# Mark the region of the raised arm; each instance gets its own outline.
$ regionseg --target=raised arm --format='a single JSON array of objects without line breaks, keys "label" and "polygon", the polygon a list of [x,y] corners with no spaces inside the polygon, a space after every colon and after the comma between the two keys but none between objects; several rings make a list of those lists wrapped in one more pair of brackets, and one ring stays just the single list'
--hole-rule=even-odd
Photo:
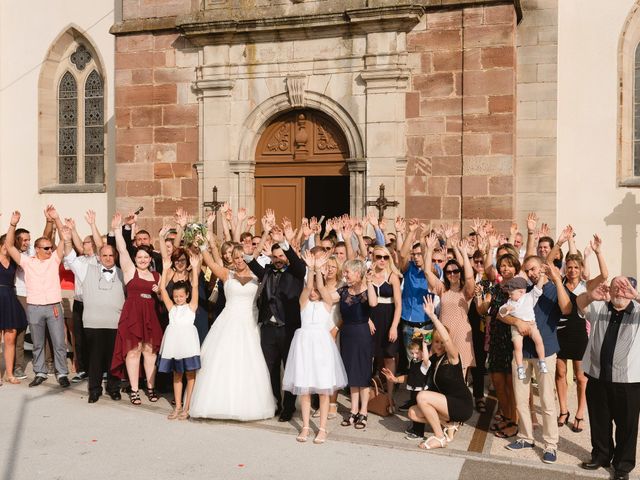
[{"label": "raised arm", "polygon": [[73,246],[80,255],[84,251],[83,245],[83,241],[80,237],[77,231],[75,221],[71,218],[66,218],[64,224],[64,225],[70,229],[72,238],[72,242]]},{"label": "raised arm", "polygon": [[561,250],[562,245],[569,241],[569,238],[573,238],[573,229],[571,225],[567,225],[562,231],[559,236],[553,247],[550,251],[545,260],[553,261],[557,257]]},{"label": "raised arm", "polygon": [[490,234],[487,238],[486,248],[484,258],[484,272],[486,276],[491,282],[495,282],[497,277],[498,272],[496,266],[494,266],[495,255],[496,249],[498,245],[498,238],[495,234]]},{"label": "raised arm", "polygon": [[135,266],[129,254],[125,240],[122,233],[122,215],[118,212],[115,213],[112,218],[111,226],[115,236],[116,245],[119,255],[120,265],[124,275],[125,283],[127,283],[133,278],[135,271]]},{"label": "raised arm", "polygon": [[97,255],[104,244],[102,237],[96,225],[96,213],[92,210],[88,210],[85,215],[85,219],[90,227],[92,235],[93,240],[96,246],[97,251],[96,253]]},{"label": "raised arm", "polygon": [[[567,290],[562,282],[561,274],[557,267],[553,264],[552,260],[548,260],[546,264],[543,267],[544,271],[547,276],[554,284],[556,288],[558,297],[557,303],[563,315],[570,315],[573,308],[572,302]],[[538,282],[537,288],[542,289],[543,285]]]},{"label": "raised arm", "polygon": [[201,250],[204,262],[211,270],[213,274],[224,282],[228,279],[229,270],[222,265],[222,260],[219,255],[215,241],[215,237],[211,229],[209,229],[207,234],[210,248],[213,253],[213,257],[206,248]]},{"label": "raised arm", "polygon": [[433,272],[432,267],[432,259],[433,251],[439,243],[435,233],[432,233],[425,238],[424,267],[424,271],[428,282],[429,290],[437,295],[441,295],[444,289],[444,286],[441,280]]},{"label": "raised arm", "polygon": [[535,212],[528,213],[527,222],[527,233],[526,252],[525,257],[531,256],[536,254],[535,229],[536,230],[538,218]]},{"label": "raised arm", "polygon": [[431,295],[423,298],[423,307],[424,311],[433,323],[436,330],[439,334],[443,342],[447,355],[450,364],[455,365],[460,362],[458,350],[451,338],[447,330],[435,314],[435,307]]},{"label": "raised arm", "polygon": [[[191,299],[189,304],[191,310],[195,312],[198,308],[199,296],[199,278],[201,267],[201,259],[200,255],[190,251],[189,253],[191,269],[191,288],[192,286]],[[163,271],[164,274],[164,268]]]},{"label": "raised arm", "polygon": [[599,268],[600,274],[593,279],[587,282],[587,287],[589,287],[589,284],[595,285],[606,282],[608,279],[608,268],[606,264],[602,250],[602,241],[600,237],[595,233],[590,243],[590,247],[595,254],[598,261]]},{"label": "raised arm", "polygon": [[11,216],[9,225],[4,244],[7,249],[9,255],[13,260],[16,264],[20,265],[21,261],[21,254],[19,250],[15,247],[15,231],[18,223],[21,217],[20,211],[14,211]]},{"label": "raised arm", "polygon": [[304,261],[308,267],[308,272],[305,284],[303,289],[299,298],[300,309],[304,308],[308,302],[310,294],[313,291],[315,274],[314,270],[315,264],[315,259],[313,255],[308,250],[304,255]]},{"label": "raised arm", "polygon": [[598,284],[592,284],[588,287],[587,291],[579,295],[576,300],[577,305],[579,312],[584,314],[588,306],[594,301],[606,301],[610,299],[609,292],[609,288],[606,283],[602,283]]},{"label": "raised arm", "polygon": [[167,291],[166,286],[168,282],[168,273],[171,269],[171,259],[163,256],[163,268],[159,285],[159,289],[161,298],[166,308],[169,312],[174,305]]},{"label": "raised arm", "polygon": [[454,245],[454,249],[461,254],[464,276],[464,287],[463,292],[467,301],[473,298],[475,290],[475,274],[469,259],[469,245],[467,239],[463,239],[456,245]]},{"label": "raised arm", "polygon": [[184,235],[184,231],[189,219],[187,214],[185,210],[180,208],[175,211],[174,219],[176,224],[176,236],[173,242],[174,248],[180,247],[182,239]]},{"label": "raised arm", "polygon": [[166,243],[166,237],[171,227],[164,225],[159,232],[159,237],[160,241],[159,244],[161,256],[163,260],[163,273],[164,271],[164,260],[168,258],[170,259],[167,248]]},{"label": "raised arm", "polygon": [[356,258],[356,254],[353,248],[352,240],[353,236],[353,227],[350,221],[345,221],[343,227],[343,233],[345,245],[347,253],[347,259],[352,260]]},{"label": "raised arm", "polygon": [[409,231],[402,245],[400,252],[399,267],[402,272],[406,271],[409,265],[409,259],[411,248],[415,241],[416,236],[419,225],[418,219],[409,219]]},{"label": "raised arm", "polygon": [[400,252],[402,248],[405,235],[406,227],[406,223],[403,217],[398,216],[395,220],[396,245],[396,252]]}]

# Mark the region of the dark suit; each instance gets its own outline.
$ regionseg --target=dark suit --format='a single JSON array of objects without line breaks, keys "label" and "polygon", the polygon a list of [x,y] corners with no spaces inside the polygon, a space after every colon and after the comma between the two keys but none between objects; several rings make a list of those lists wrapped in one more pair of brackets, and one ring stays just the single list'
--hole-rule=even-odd
[{"label": "dark suit", "polygon": [[[133,240],[131,236],[131,230],[124,227],[123,225],[122,229],[122,233],[127,249],[132,260],[135,265],[135,260],[136,248],[133,244]],[[152,254],[152,259],[150,267],[150,271],[155,271],[162,275],[163,263],[161,254],[153,249]],[[107,235],[107,244],[111,245],[117,251],[115,236]],[[119,268],[121,263],[117,260],[116,264]]]},{"label": "dark suit", "polygon": [[[259,311],[259,322],[261,326],[261,346],[269,370],[273,392],[277,401],[278,411],[282,408],[282,412],[293,412],[295,408],[295,395],[285,391],[283,402],[281,392],[281,365],[285,365],[294,333],[300,326],[301,322],[300,315],[299,298],[304,286],[304,279],[306,271],[306,265],[296,254],[290,246],[287,250],[283,250],[289,262],[288,266],[281,271],[276,269],[270,264],[264,268],[254,259],[248,265],[252,272],[257,276],[261,283],[257,303]],[[275,323],[270,319],[275,318]]]}]

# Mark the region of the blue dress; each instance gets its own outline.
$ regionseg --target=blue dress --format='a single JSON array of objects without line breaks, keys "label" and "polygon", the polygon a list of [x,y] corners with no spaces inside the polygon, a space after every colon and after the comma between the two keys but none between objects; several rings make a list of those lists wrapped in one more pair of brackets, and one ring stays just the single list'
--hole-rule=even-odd
[{"label": "blue dress", "polygon": [[27,324],[26,315],[24,310],[17,298],[14,286],[17,264],[11,259],[6,269],[0,262],[0,330],[16,329],[20,330],[26,328]]},{"label": "blue dress", "polygon": [[368,323],[370,316],[370,307],[368,301],[368,295],[366,291],[357,295],[351,295],[348,291],[348,286],[342,286],[338,291],[340,298],[340,310],[343,321],[343,325],[340,334],[340,339],[341,354],[347,375],[349,387],[368,387],[371,382],[372,374],[373,340]]}]

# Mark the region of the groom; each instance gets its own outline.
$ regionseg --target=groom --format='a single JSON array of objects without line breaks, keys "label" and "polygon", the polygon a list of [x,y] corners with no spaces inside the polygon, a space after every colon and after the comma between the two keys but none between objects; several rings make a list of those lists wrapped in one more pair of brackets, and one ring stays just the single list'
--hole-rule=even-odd
[{"label": "groom", "polygon": [[306,265],[296,254],[286,241],[282,230],[275,225],[270,232],[273,245],[271,251],[272,263],[263,268],[254,258],[248,265],[261,282],[257,303],[259,310],[258,320],[261,326],[261,345],[270,376],[273,393],[277,402],[276,414],[281,422],[289,421],[294,414],[296,397],[290,392],[284,392],[284,402],[281,393],[281,367],[286,361],[294,332],[301,326],[299,300],[304,284]]}]

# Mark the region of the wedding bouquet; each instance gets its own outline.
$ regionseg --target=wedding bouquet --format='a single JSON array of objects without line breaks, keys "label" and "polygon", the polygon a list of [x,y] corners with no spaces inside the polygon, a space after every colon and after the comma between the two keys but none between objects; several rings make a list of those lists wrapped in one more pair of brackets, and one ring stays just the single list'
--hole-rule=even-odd
[{"label": "wedding bouquet", "polygon": [[206,243],[207,235],[207,228],[205,224],[197,223],[188,223],[184,230],[183,238],[185,245],[189,246],[194,245],[199,248]]}]

